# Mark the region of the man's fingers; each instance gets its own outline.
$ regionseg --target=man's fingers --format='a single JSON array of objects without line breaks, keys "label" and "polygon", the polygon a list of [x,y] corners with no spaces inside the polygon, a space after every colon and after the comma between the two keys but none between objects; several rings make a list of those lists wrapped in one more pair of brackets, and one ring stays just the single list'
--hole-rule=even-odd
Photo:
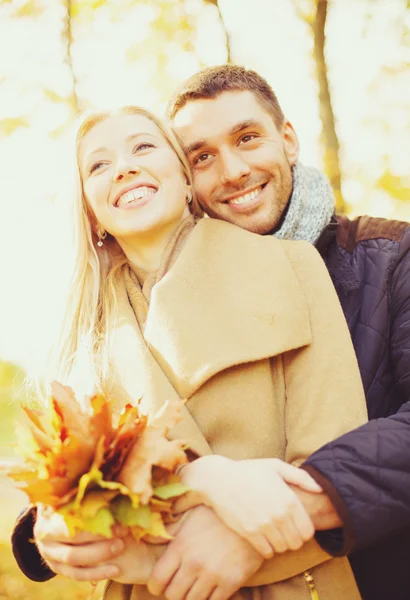
[{"label": "man's fingers", "polygon": [[79,581],[85,581],[96,582],[117,577],[120,573],[120,569],[114,565],[106,565],[98,567],[90,568],[73,567],[52,561],[48,561],[50,568],[57,574]]},{"label": "man's fingers", "polygon": [[123,539],[105,540],[104,541],[81,545],[72,545],[55,542],[44,543],[38,542],[38,549],[47,562],[55,562],[74,567],[94,567],[106,562],[114,557],[119,555],[125,548]]},{"label": "man's fingers", "polygon": [[150,578],[147,584],[148,591],[153,595],[158,596],[162,594],[181,565],[179,554],[172,551],[172,541],[168,548],[162,557],[157,562],[153,570]]},{"label": "man's fingers", "polygon": [[283,462],[279,460],[276,466],[276,471],[283,479],[286,483],[294,485],[308,492],[315,493],[320,493],[324,491],[321,487],[305,470]]}]

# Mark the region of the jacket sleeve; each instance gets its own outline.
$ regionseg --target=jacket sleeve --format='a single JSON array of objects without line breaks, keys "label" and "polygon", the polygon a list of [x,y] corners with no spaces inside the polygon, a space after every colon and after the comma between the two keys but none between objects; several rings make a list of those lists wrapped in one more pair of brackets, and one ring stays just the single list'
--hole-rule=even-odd
[{"label": "jacket sleeve", "polygon": [[21,571],[30,579],[37,582],[44,582],[54,577],[55,573],[51,571],[42,558],[33,539],[33,530],[36,518],[37,511],[35,507],[29,507],[19,515],[14,528],[11,539],[13,555]]},{"label": "jacket sleeve", "polygon": [[[356,358],[347,325],[333,285],[321,257],[311,245],[301,242],[297,244],[293,242],[287,253],[293,265],[308,305],[312,335],[311,345],[283,354],[283,366],[286,390],[285,424],[287,443],[285,460],[298,466],[322,445],[364,423],[367,418],[365,399]],[[289,552],[265,562],[260,570],[247,585],[263,585],[283,580],[302,572],[330,558],[329,554],[320,550],[319,544],[314,539],[298,551]]]},{"label": "jacket sleeve", "polygon": [[318,532],[316,537],[322,547],[336,557],[376,543],[410,525],[410,347],[410,227],[402,239],[398,263],[391,277],[389,304],[391,325],[390,356],[397,396],[395,411],[401,402],[405,402],[397,414],[384,418],[374,420],[322,448],[307,460],[303,466],[327,492],[344,524],[344,535],[335,540],[334,532]]}]

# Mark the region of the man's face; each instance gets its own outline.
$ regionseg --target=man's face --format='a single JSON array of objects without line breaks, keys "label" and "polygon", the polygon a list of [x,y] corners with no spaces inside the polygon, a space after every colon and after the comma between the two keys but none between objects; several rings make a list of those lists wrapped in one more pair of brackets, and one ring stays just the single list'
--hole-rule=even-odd
[{"label": "man's face", "polygon": [[202,99],[189,101],[174,117],[174,127],[181,136],[187,149],[187,154],[193,173],[194,188],[200,203],[209,216],[230,222],[250,231],[261,234],[269,233],[276,228],[286,207],[292,191],[291,166],[296,162],[298,154],[298,143],[296,135],[290,123],[286,121],[279,132],[271,115],[266,111],[253,93],[249,91],[229,91],[221,94],[214,99]]}]

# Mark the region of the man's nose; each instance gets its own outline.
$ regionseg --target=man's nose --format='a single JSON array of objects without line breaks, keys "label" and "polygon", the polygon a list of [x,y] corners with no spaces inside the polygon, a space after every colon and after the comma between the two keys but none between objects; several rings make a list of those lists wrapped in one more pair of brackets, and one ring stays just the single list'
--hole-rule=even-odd
[{"label": "man's nose", "polygon": [[236,153],[232,152],[227,152],[222,158],[222,168],[221,179],[224,184],[229,183],[234,183],[239,181],[248,177],[250,173],[250,169],[248,165],[243,160],[241,156]]},{"label": "man's nose", "polygon": [[114,182],[119,182],[130,177],[137,175],[141,171],[135,165],[131,165],[127,160],[123,159],[120,161],[118,161],[115,172],[114,177]]}]

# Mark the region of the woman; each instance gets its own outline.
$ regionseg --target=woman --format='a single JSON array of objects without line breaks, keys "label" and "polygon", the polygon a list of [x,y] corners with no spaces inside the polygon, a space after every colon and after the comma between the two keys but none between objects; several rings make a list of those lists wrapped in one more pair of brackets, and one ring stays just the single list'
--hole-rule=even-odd
[{"label": "woman", "polygon": [[[262,485],[252,477],[258,467],[268,482],[273,474],[272,459],[277,458],[296,465],[329,440],[365,421],[365,405],[358,369],[346,324],[324,265],[314,249],[305,242],[284,242],[271,237],[260,237],[224,222],[199,217],[186,161],[174,137],[151,114],[132,106],[113,113],[103,113],[85,120],[77,134],[77,158],[82,191],[76,205],[78,260],[58,361],[60,366],[59,380],[67,381],[85,356],[92,369],[92,380],[121,402],[143,399],[142,406],[149,414],[157,411],[165,401],[187,398],[182,421],[170,434],[186,441],[194,460],[186,469],[187,480],[200,486],[204,500],[233,529],[242,535],[259,551],[254,575],[234,597],[282,600],[313,598],[313,587],[328,600],[360,598],[347,559],[330,559],[313,540],[300,549],[267,559],[286,545],[276,531],[263,526],[269,521],[274,493],[253,493]],[[133,585],[146,583],[138,569],[147,546],[129,542],[121,574],[113,578]],[[52,568],[57,567],[45,550],[44,536],[53,541],[53,526],[40,519],[35,530],[37,544]],[[104,599],[122,598],[124,589],[120,583],[108,586]],[[136,599],[148,595],[146,587],[135,585],[129,596]],[[245,512],[234,509],[241,495]],[[211,586],[204,597],[216,598]],[[247,533],[249,522],[256,522],[256,528]]]}]

